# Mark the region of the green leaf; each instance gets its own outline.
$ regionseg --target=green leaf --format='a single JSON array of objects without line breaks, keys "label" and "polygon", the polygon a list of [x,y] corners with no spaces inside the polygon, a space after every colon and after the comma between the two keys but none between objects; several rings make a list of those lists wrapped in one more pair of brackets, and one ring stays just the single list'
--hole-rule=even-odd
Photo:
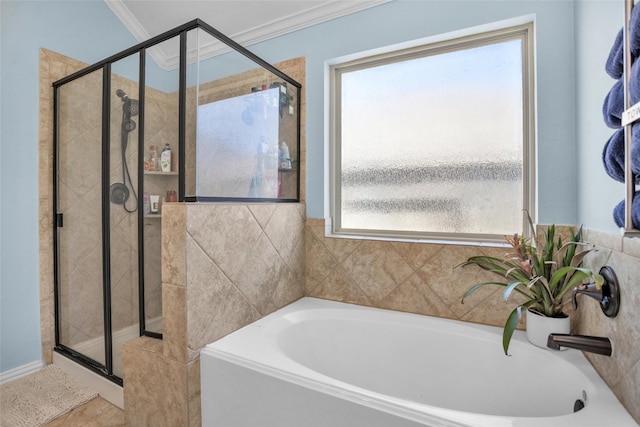
[{"label": "green leaf", "polygon": [[516,290],[519,285],[522,285],[522,282],[518,281],[514,281],[507,285],[503,293],[504,301],[507,302],[509,297],[513,291],[515,288]]},{"label": "green leaf", "polygon": [[521,318],[522,307],[518,306],[511,312],[505,323],[503,331],[503,348],[505,355],[509,355],[508,350],[513,334]]},{"label": "green leaf", "polygon": [[555,289],[568,273],[573,273],[570,279],[568,282],[576,283],[574,277],[576,272],[581,272],[584,274],[577,282],[584,280],[587,275],[591,274],[591,271],[587,269],[568,266],[558,269],[551,279],[549,283],[549,288],[553,294]]},{"label": "green leaf", "polygon": [[465,292],[461,300],[461,303],[464,303],[464,299],[477,290],[487,285],[491,285],[506,286],[506,284],[505,283],[497,282],[482,282],[484,283],[480,283],[473,286]]}]

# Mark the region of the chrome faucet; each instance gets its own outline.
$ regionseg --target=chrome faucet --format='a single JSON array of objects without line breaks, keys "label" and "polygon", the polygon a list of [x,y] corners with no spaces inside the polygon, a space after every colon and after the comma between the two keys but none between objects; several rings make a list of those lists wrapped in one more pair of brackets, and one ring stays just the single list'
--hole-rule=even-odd
[{"label": "chrome faucet", "polygon": [[582,335],[566,334],[559,334],[553,333],[548,336],[547,347],[558,351],[562,347],[566,347],[607,356],[612,356],[612,345],[610,339],[605,337],[599,337]]}]

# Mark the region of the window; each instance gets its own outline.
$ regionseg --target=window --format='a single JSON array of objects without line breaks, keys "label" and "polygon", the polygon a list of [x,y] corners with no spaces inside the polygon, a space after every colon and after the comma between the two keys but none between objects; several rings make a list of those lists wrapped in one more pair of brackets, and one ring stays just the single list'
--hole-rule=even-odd
[{"label": "window", "polygon": [[334,235],[439,240],[467,242],[503,242],[503,236],[525,231],[523,211],[533,213],[534,151],[533,41],[532,24],[518,26],[330,65],[331,128],[330,145],[330,207]]}]

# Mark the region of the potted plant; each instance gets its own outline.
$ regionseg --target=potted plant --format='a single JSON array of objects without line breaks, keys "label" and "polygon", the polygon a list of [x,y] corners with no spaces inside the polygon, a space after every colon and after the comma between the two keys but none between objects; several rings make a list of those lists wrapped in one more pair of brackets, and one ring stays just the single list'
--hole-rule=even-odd
[{"label": "potted plant", "polygon": [[[509,314],[503,329],[503,348],[506,355],[513,334],[522,316],[524,308],[531,314],[527,320],[527,328],[535,315],[553,319],[567,318],[566,325],[568,330],[568,317],[564,311],[565,299],[572,289],[588,279],[600,288],[604,280],[601,275],[581,266],[584,258],[592,249],[582,250],[582,226],[576,234],[571,227],[569,240],[564,244],[561,236],[555,237],[555,225],[549,226],[539,241],[536,237],[532,221],[529,219],[534,245],[531,240],[517,234],[511,237],[505,236],[506,241],[512,249],[502,258],[481,255],[471,257],[459,266],[475,265],[485,270],[493,272],[502,277],[502,281],[491,281],[479,283],[468,289],[462,297],[462,301],[475,291],[485,286],[499,286],[504,287],[503,297],[505,302],[515,293],[522,296],[522,302]],[[547,333],[541,346],[546,346]]]}]

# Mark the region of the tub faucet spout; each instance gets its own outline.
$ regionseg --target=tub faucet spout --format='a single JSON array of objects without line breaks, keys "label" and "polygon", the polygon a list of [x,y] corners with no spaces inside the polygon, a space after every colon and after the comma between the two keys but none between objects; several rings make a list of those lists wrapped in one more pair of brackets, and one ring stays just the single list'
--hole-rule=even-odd
[{"label": "tub faucet spout", "polygon": [[612,345],[610,339],[605,337],[599,337],[582,335],[566,334],[561,334],[551,333],[548,338],[547,347],[558,350],[562,347],[566,347],[607,356],[612,356]]}]

